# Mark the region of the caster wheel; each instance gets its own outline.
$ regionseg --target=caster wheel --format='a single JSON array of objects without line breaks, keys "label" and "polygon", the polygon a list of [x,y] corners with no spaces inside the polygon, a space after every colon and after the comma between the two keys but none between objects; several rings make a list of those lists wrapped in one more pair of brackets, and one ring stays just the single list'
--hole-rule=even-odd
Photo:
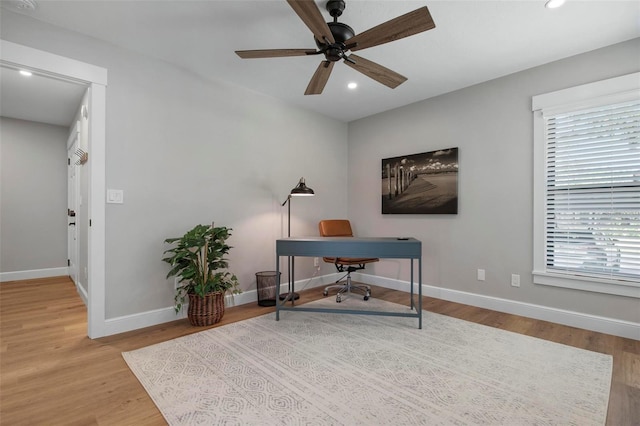
[{"label": "caster wheel", "polygon": [[336,300],[337,303],[341,303],[341,298],[339,297],[337,297]]},{"label": "caster wheel", "polygon": [[369,300],[369,296],[364,296],[364,300],[366,301]]},{"label": "caster wheel", "polygon": [[328,291],[323,291],[323,296],[326,296],[324,297],[328,296]]}]

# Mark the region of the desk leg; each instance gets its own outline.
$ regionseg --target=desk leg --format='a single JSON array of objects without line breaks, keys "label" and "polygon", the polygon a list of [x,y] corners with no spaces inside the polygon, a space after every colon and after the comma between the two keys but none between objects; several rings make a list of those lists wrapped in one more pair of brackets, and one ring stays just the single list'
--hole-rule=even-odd
[{"label": "desk leg", "polygon": [[293,255],[291,258],[291,275],[290,280],[291,278],[290,287],[290,291],[289,295],[291,299],[291,305],[294,306],[295,304],[296,297],[300,297],[295,293],[295,277],[294,279],[295,271],[294,273],[295,267],[295,258]]},{"label": "desk leg", "polygon": [[299,295],[293,291],[293,284],[294,268],[295,256],[287,256],[287,272],[288,282],[287,293],[283,294],[278,293],[280,300],[284,300],[284,305],[289,300],[291,300],[293,306],[295,300],[299,299]]},{"label": "desk leg", "polygon": [[411,263],[410,267],[411,271],[411,292],[410,290],[411,298],[411,310],[415,309],[414,308],[414,259],[411,259]]},{"label": "desk leg", "polygon": [[419,324],[419,329],[422,329],[422,257],[420,257],[419,260],[419,281],[418,302]]},{"label": "desk leg", "polygon": [[276,298],[275,296],[276,302],[276,321],[279,321],[279,314],[280,302],[279,297],[281,284],[280,281],[279,260],[279,256],[276,256],[276,273],[277,287]]}]

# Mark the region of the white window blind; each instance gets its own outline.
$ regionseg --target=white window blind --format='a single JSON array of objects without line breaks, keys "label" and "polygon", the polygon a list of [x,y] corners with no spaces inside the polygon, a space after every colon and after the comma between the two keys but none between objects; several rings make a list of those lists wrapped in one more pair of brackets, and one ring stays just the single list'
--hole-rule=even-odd
[{"label": "white window blind", "polygon": [[640,281],[640,101],[635,100],[568,112],[554,113],[544,116],[546,145],[545,156],[546,176],[545,199],[545,262],[546,270],[553,273],[636,282]]}]

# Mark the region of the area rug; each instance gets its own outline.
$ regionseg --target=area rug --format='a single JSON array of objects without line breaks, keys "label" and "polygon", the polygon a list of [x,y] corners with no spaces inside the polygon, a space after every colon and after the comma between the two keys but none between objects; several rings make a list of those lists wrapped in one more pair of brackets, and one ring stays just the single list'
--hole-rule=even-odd
[{"label": "area rug", "polygon": [[[124,358],[170,425],[549,425],[604,425],[606,417],[612,370],[612,357],[424,311],[422,329],[417,329],[417,319],[411,318],[284,311],[280,313],[280,321],[275,321],[275,314],[269,314],[197,333],[123,354]],[[391,311],[409,308],[374,299],[364,302],[359,298],[350,298],[339,304],[347,309],[359,305]],[[334,297],[312,303],[336,306]]]}]

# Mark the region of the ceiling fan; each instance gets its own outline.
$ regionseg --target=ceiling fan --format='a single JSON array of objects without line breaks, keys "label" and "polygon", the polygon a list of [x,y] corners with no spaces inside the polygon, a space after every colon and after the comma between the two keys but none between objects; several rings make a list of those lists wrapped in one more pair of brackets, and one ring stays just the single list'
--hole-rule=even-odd
[{"label": "ceiling fan", "polygon": [[357,35],[350,26],[336,21],[346,7],[345,2],[341,0],[329,0],[325,7],[333,18],[333,22],[326,23],[316,3],[312,0],[286,0],[313,34],[317,49],[273,49],[236,51],[237,55],[244,59],[302,56],[323,54],[325,58],[317,68],[306,89],[305,95],[321,94],[328,80],[335,62],[341,60],[354,69],[392,89],[403,83],[407,78],[385,67],[354,54],[348,54],[349,51],[356,51],[390,42],[435,28],[435,24],[426,6],[385,22]]}]

